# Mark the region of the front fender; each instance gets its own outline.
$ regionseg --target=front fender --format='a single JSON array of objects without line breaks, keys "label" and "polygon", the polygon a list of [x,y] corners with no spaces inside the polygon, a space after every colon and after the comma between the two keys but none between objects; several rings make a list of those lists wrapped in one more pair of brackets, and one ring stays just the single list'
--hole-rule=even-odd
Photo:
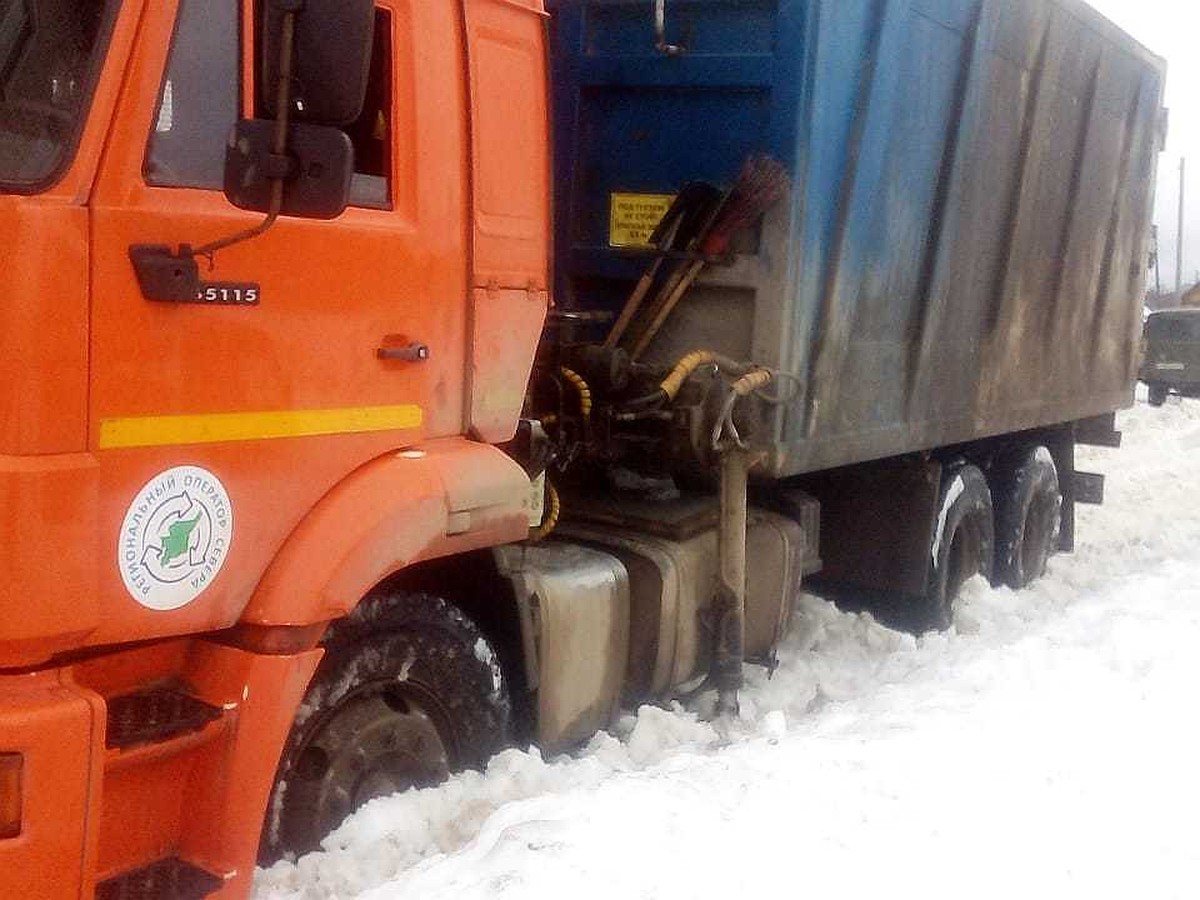
[{"label": "front fender", "polygon": [[528,520],[524,505],[531,483],[521,467],[495,447],[456,438],[431,443],[420,449],[391,453],[362,466],[329,492],[297,526],[267,570],[241,620],[254,625],[307,625],[343,617],[379,582],[405,567],[421,561],[521,540],[528,535]]}]

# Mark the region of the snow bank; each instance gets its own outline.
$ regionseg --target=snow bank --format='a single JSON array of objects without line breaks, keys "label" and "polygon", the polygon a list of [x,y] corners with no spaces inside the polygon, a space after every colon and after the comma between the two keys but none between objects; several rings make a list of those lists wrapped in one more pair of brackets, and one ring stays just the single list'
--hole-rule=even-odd
[{"label": "snow bank", "polygon": [[887,630],[868,617],[844,615],[814,597],[801,597],[773,679],[751,669],[739,731],[728,741],[690,711],[646,707],[573,757],[545,761],[534,752],[501,753],[483,773],[463,773],[440,787],[373,801],[327,838],[323,851],[257,873],[256,900],[514,897],[706,897],[749,890],[792,894],[823,889],[844,897],[884,891],[938,896],[1084,895],[1190,896],[1200,881],[1200,853],[1194,845],[1200,811],[1200,743],[1191,688],[1200,678],[1200,403],[1183,401],[1157,411],[1142,405],[1125,417],[1126,449],[1082,452],[1080,466],[1108,472],[1108,506],[1080,509],[1078,553],[1052,559],[1048,576],[1033,590],[1017,593],[972,582],[951,634],[916,639]]}]

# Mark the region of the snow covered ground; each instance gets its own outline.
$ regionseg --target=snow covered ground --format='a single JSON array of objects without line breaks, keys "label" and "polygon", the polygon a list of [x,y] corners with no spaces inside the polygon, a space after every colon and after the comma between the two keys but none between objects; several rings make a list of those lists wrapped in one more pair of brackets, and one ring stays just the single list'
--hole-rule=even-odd
[{"label": "snow covered ground", "polygon": [[442,898],[712,898],[728,896],[1117,897],[1200,897],[1200,456],[1200,402],[1185,400],[1155,411],[1142,404],[1121,419],[1127,443],[1123,451],[1085,451],[1081,467],[1109,474],[1107,506],[1080,509],[1080,550],[1052,561],[1049,576],[1033,590],[1018,594],[973,583],[953,633],[916,640],[887,630],[865,617],[843,615],[816,598],[802,597],[773,681],[754,669],[743,702],[742,733],[727,741],[690,713],[647,708],[573,758],[544,761],[534,753],[508,752],[496,758],[485,774],[467,773],[441,787],[374,801],[327,839],[324,851],[258,873],[255,900],[376,900]]}]

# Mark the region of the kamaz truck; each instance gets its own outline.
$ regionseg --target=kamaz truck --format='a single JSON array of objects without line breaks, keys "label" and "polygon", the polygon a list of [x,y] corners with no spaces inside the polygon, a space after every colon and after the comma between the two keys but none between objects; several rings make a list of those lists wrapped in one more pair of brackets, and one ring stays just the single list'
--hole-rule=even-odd
[{"label": "kamaz truck", "polygon": [[1156,156],[1163,141],[1163,63],[1077,0],[0,0],[0,898],[245,898],[257,862],[307,850],[367,799],[434,783],[514,742],[569,750],[629,706],[684,695],[735,722],[743,666],[771,663],[802,579],[835,597],[876,599],[917,630],[949,627],[959,586],[978,575],[1021,589],[1074,540],[1074,505],[1102,499],[1102,480],[1074,468],[1077,443],[1119,444],[1113,413],[1133,401]]}]

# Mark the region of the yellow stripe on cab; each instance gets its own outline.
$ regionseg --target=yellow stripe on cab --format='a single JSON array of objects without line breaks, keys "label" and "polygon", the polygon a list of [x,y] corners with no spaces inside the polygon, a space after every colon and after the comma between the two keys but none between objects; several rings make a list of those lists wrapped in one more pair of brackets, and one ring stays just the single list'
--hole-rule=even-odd
[{"label": "yellow stripe on cab", "polygon": [[401,405],[331,409],[159,416],[104,419],[100,422],[99,449],[110,449],[232,442],[418,429],[423,421],[423,409],[417,405]]}]

